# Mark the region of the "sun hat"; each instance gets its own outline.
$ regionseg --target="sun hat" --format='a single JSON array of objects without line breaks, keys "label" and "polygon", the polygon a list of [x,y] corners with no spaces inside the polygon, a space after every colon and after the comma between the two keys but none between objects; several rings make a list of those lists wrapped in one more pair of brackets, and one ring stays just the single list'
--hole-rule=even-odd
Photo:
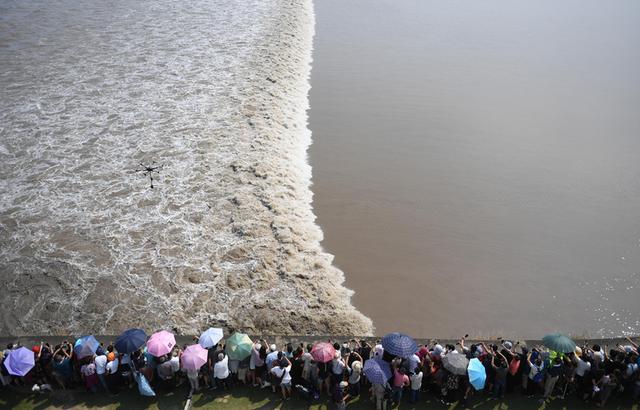
[{"label": "sun hat", "polygon": [[352,363],[351,367],[355,370],[358,371],[362,369],[362,363],[359,361],[357,360],[353,362]]}]

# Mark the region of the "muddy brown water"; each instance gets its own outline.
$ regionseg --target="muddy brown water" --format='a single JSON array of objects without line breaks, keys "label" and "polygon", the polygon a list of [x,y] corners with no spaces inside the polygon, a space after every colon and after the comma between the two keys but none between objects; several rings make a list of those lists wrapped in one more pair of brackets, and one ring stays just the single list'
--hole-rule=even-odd
[{"label": "muddy brown water", "polygon": [[421,337],[457,337],[463,335],[539,337],[554,329],[599,338],[639,331],[640,239],[640,46],[640,4],[633,1],[484,1],[315,1],[316,19],[312,76],[310,123],[313,139],[310,155],[313,172],[314,209],[325,237],[323,244],[346,275],[346,286],[356,291],[352,303],[374,321],[377,335],[396,329]]}]

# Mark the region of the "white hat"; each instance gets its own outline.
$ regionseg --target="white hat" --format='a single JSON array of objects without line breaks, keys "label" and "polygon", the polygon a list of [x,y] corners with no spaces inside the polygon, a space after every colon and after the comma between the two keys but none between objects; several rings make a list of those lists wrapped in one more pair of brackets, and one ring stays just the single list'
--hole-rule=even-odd
[{"label": "white hat", "polygon": [[277,347],[276,344],[271,344],[270,347],[270,351],[276,351]]}]

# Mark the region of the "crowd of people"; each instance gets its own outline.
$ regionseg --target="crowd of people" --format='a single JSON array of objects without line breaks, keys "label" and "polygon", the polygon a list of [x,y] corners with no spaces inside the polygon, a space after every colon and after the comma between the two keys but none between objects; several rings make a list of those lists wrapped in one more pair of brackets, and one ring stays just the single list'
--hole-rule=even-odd
[{"label": "crowd of people", "polygon": [[[186,364],[188,346],[169,345],[161,354],[152,352],[147,343],[118,349],[118,343],[86,345],[78,341],[74,344],[67,341],[54,345],[45,342],[26,348],[11,342],[0,355],[0,380],[4,389],[26,388],[43,393],[53,389],[83,388],[93,393],[117,395],[120,390],[137,387],[141,390],[175,389],[182,385],[189,395],[205,390],[226,391],[242,386],[269,390],[280,400],[288,400],[294,395],[311,402],[327,398],[336,409],[346,408],[355,397],[371,401],[372,408],[384,410],[404,402],[415,404],[428,398],[447,404],[458,402],[465,403],[475,398],[488,396],[499,400],[510,394],[521,394],[536,400],[574,397],[604,407],[613,396],[625,396],[636,403],[640,398],[639,346],[629,337],[624,345],[608,346],[586,344],[561,351],[542,346],[528,346],[501,339],[493,343],[470,343],[462,337],[456,345],[433,342],[414,346],[407,335],[393,334],[395,346],[385,345],[385,338],[378,340],[323,341],[314,344],[294,343],[277,346],[264,339],[250,340],[246,350],[218,342],[204,344],[194,337],[198,349],[207,349],[201,362]],[[30,357],[23,358],[27,349],[33,354],[33,367],[25,367],[21,375],[17,361],[30,362]],[[474,362],[478,367],[472,372]]]}]

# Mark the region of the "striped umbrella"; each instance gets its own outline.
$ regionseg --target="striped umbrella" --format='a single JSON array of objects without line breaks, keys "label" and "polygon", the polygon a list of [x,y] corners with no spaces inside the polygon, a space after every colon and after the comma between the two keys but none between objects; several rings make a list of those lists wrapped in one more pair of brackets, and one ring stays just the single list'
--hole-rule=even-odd
[{"label": "striped umbrella", "polygon": [[383,337],[381,343],[386,353],[404,358],[409,358],[418,351],[417,343],[409,336],[405,334],[395,332],[387,334]]},{"label": "striped umbrella", "polygon": [[366,361],[364,365],[363,372],[369,381],[373,384],[381,384],[383,385],[391,378],[392,374],[391,369],[389,363],[381,359],[377,358],[373,358]]},{"label": "striped umbrella", "polygon": [[314,345],[312,349],[311,354],[314,360],[322,363],[326,363],[334,359],[336,352],[334,348],[330,343],[324,342],[319,342]]}]

